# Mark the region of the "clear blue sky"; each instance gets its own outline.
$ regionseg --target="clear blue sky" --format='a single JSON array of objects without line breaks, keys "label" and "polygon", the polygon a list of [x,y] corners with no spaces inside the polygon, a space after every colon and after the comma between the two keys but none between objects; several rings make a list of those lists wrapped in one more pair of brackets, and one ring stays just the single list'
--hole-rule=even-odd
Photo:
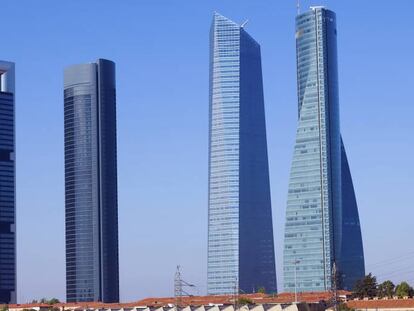
[{"label": "clear blue sky", "polygon": [[[282,289],[282,239],[288,179],[295,136],[297,106],[296,87],[294,25],[296,7],[295,0],[111,0],[1,0],[1,30],[0,59],[17,62],[17,154],[18,300],[22,302],[45,296],[65,299],[63,108],[62,76],[64,66],[107,58],[115,61],[117,65],[120,274],[121,299],[125,301],[149,296],[172,295],[175,266],[181,264],[185,280],[197,284],[200,294],[206,291],[208,91],[208,45],[210,23],[214,9],[239,23],[249,18],[247,31],[261,44],[264,80],[274,225],[279,285]],[[414,113],[414,28],[412,23],[414,4],[413,0],[379,1],[309,1],[303,0],[302,5],[305,10],[311,5],[326,5],[338,13],[338,30],[341,124],[353,176],[360,211],[367,269],[383,279],[388,277],[396,281],[405,278],[414,283],[413,259],[414,255],[413,237],[414,133],[413,117]]]}]

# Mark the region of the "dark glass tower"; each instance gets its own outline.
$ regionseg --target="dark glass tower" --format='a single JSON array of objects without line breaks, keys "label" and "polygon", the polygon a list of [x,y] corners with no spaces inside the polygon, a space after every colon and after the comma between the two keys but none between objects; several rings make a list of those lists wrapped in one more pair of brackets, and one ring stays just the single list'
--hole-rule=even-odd
[{"label": "dark glass tower", "polygon": [[76,65],[66,68],[64,75],[65,156],[65,200],[66,222],[66,286],[68,302],[90,301],[119,302],[118,235],[117,192],[116,113],[115,72],[115,64],[107,60],[100,59],[95,63]]},{"label": "dark glass tower", "polygon": [[208,294],[231,294],[237,291],[250,293],[264,287],[267,292],[276,292],[276,279],[272,219],[264,106],[260,45],[239,25],[215,12],[211,28],[210,39],[210,93],[209,116],[209,181],[208,216]]},{"label": "dark glass tower", "polygon": [[337,260],[339,268],[340,280],[340,287],[346,290],[352,290],[358,280],[362,279],[365,274],[364,256],[362,238],[359,219],[358,208],[348,161],[344,146],[341,140],[342,193],[342,234],[341,257]]},{"label": "dark glass tower", "polygon": [[0,304],[16,303],[16,225],[15,221],[16,217],[15,210],[15,80],[14,63],[8,62],[0,61]]},{"label": "dark glass tower", "polygon": [[284,287],[286,291],[324,291],[332,288],[333,272],[334,264],[337,270],[338,288],[352,289],[356,280],[364,276],[364,257],[357,205],[350,172],[340,130],[337,57],[337,34],[335,13],[322,7],[312,7],[310,11],[296,17],[296,33],[298,96],[298,127],[290,178],[286,217],[284,256]]}]

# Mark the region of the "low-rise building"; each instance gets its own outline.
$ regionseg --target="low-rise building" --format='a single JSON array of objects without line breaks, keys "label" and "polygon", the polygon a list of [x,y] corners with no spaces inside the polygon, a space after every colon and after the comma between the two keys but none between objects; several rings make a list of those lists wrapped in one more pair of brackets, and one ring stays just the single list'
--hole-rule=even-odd
[{"label": "low-rise building", "polygon": [[[295,303],[295,295],[292,293],[285,293],[270,295],[261,293],[237,295],[184,296],[180,297],[148,298],[134,302],[126,303],[111,303],[91,302],[69,303],[59,303],[51,305],[39,303],[21,304],[12,304],[8,306],[9,311],[97,311],[325,311],[332,297],[332,293],[328,292],[309,292],[305,293],[298,293],[296,297],[299,303]],[[339,295],[344,301],[351,293],[344,291],[340,291]]]},{"label": "low-rise building", "polygon": [[345,303],[350,308],[356,311],[414,311],[414,299],[406,297],[402,298],[396,298],[388,298],[358,299],[350,300]]}]

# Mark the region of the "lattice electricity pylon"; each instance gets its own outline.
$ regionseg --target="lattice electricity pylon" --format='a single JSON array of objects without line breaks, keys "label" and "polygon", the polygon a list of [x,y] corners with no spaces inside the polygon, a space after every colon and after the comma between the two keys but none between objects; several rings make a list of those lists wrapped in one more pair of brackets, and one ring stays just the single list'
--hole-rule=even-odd
[{"label": "lattice electricity pylon", "polygon": [[331,284],[332,282],[331,293],[331,302],[333,306],[335,311],[338,311],[339,300],[338,299],[338,273],[336,264],[334,261],[332,269],[332,279]]},{"label": "lattice electricity pylon", "polygon": [[186,295],[187,296],[193,296],[183,289],[185,287],[195,288],[195,285],[189,283],[185,281],[181,278],[181,274],[180,267],[181,266],[177,265],[177,269],[175,274],[174,285],[174,293],[176,302],[176,306],[177,310],[182,304],[182,296]]}]

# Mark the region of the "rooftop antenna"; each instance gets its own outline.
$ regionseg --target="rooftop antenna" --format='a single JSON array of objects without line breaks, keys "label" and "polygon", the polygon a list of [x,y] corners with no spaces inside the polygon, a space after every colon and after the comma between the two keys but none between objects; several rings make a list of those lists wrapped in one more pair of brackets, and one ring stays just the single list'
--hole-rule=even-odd
[{"label": "rooftop antenna", "polygon": [[242,23],[240,27],[243,28],[244,28],[244,26],[249,22],[248,18],[246,21]]},{"label": "rooftop antenna", "polygon": [[300,13],[300,0],[297,0],[297,15],[301,14]]}]

